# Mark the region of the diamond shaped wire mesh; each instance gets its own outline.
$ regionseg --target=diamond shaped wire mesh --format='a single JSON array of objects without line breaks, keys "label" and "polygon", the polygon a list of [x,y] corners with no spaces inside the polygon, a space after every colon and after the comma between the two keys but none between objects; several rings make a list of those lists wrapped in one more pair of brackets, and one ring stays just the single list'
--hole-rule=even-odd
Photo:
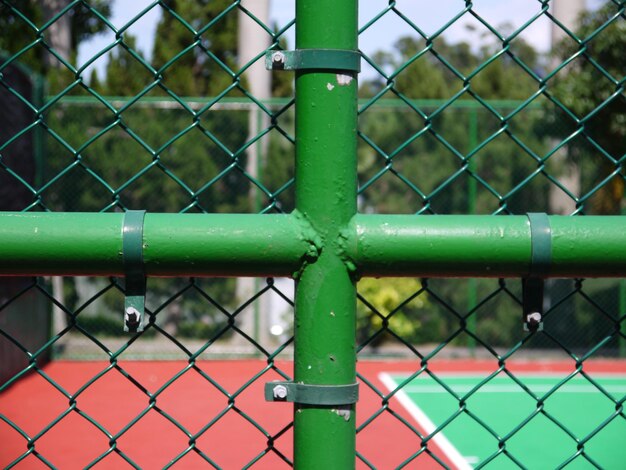
[{"label": "diamond shaped wire mesh", "polygon": [[[259,98],[252,93],[245,73],[269,49],[287,48],[294,21],[266,26],[239,1],[190,2],[154,1],[125,24],[114,24],[109,1],[59,1],[55,10],[41,9],[36,2],[0,1],[0,108],[3,129],[0,140],[0,209],[27,211],[108,211],[288,213],[294,209],[294,105],[291,81],[275,73],[273,99]],[[540,212],[574,215],[621,214],[623,209],[626,109],[622,48],[626,19],[624,1],[610,0],[572,25],[555,16],[548,1],[530,1],[532,12],[511,26],[495,24],[490,7],[477,2],[460,2],[428,27],[409,1],[378,2],[381,9],[361,21],[362,40],[386,22],[410,32],[385,53],[363,52],[359,115],[359,210],[366,213],[471,214],[507,215]],[[143,466],[132,442],[139,429],[173,427],[180,440],[161,466],[188,465],[229,466],[211,443],[211,433],[237,432],[262,442],[230,466],[238,467],[292,465],[293,451],[285,442],[292,431],[291,416],[270,419],[274,409],[255,410],[248,401],[264,381],[290,378],[291,335],[292,295],[274,279],[247,282],[222,279],[154,279],[149,282],[146,331],[128,338],[120,336],[124,286],[120,279],[50,279],[2,280],[0,312],[3,361],[20,364],[1,378],[0,397],[26,379],[37,380],[57,402],[36,428],[8,413],[0,414],[3,430],[24,444],[2,463],[8,466],[38,462],[53,468],[45,439],[61,429],[96,429],[101,442],[83,466],[114,462]],[[396,450],[394,468],[426,463],[445,468],[454,466],[441,451],[441,438],[463,419],[466,428],[485,435],[492,447],[475,465],[527,466],[516,443],[535,420],[542,420],[565,440],[555,465],[605,466],[592,445],[608,426],[625,426],[624,391],[611,391],[584,367],[595,358],[625,354],[626,286],[623,280],[548,281],[544,330],[533,335],[520,330],[521,290],[518,280],[393,279],[360,282],[357,331],[360,359],[392,357],[409,366],[411,375],[382,383],[366,365],[358,371],[363,395],[378,404],[358,409],[357,463],[363,467],[384,468],[380,450],[366,444],[368,434],[398,432],[413,444]],[[577,380],[603,394],[609,405],[601,421],[579,431],[551,409],[549,398]],[[503,377],[525,393],[530,408],[516,417],[512,428],[501,429],[476,412],[472,402]],[[417,425],[402,411],[399,396],[422,378],[443,390],[453,407],[429,429]],[[144,406],[126,411],[126,425],[118,430],[89,405],[89,395],[114,375],[129,393],[141,396]],[[547,391],[528,384],[516,361],[549,357],[569,364]],[[266,32],[268,42],[248,64],[237,64],[236,27],[241,14]],[[458,390],[439,365],[458,356],[490,363],[470,389]],[[244,383],[221,383],[205,360],[232,356],[256,359]],[[51,357],[99,360],[72,385],[55,378]],[[168,402],[192,389],[203,390],[207,408],[198,410],[199,420],[171,414]],[[286,331],[273,340],[256,319],[264,303],[280,304]],[[145,18],[156,13],[161,19],[156,33],[164,38],[149,56],[136,44]],[[529,43],[529,33],[552,24],[561,39],[550,54],[537,52]],[[155,382],[137,375],[133,359],[176,359]],[[71,44],[99,33],[112,39],[81,64]],[[466,29],[479,45],[452,41],[450,34]],[[66,49],[58,31],[68,22],[75,29]],[[96,72],[99,62],[107,62],[106,78]],[[50,310],[62,322],[50,325]],[[36,314],[25,323],[24,308]],[[263,157],[252,161],[254,150]]]},{"label": "diamond shaped wire mesh", "polygon": [[[489,10],[476,2],[455,3],[457,14],[446,18],[437,29],[426,32],[422,12],[405,2],[393,1],[362,23],[362,36],[383,20],[412,32],[397,42],[393,53],[363,55],[374,77],[366,85],[360,109],[360,205],[363,212],[455,214],[523,214],[531,211],[568,214],[621,214],[623,207],[624,126],[613,137],[622,143],[602,141],[596,126],[617,127],[610,122],[624,118],[624,60],[600,62],[594,55],[608,57],[610,38],[624,33],[624,2],[605,2],[598,12],[583,16],[581,27],[564,24],[551,13],[549,2],[532,2],[534,13],[514,26],[502,26],[488,21]],[[380,280],[380,291],[363,284],[359,301],[362,320],[361,356],[384,351],[413,357],[421,366],[406,365],[406,375],[383,385],[362,371],[358,377],[382,403],[362,419],[358,432],[366,436],[381,421],[393,416],[397,435],[414,433],[414,450],[401,449],[393,467],[423,465],[427,467],[480,468],[489,464],[524,468],[528,466],[514,441],[539,416],[567,435],[560,457],[546,465],[560,468],[571,463],[605,468],[590,442],[610,423],[623,423],[624,390],[606,396],[609,403],[601,422],[577,432],[551,413],[549,397],[575,378],[602,388],[584,369],[586,360],[616,354],[624,339],[623,281],[580,280],[548,282],[544,331],[532,336],[515,326],[522,299],[519,281],[422,279],[418,290],[397,295],[394,303],[381,292],[387,287],[401,293],[400,280]],[[530,404],[527,412],[515,418],[513,429],[498,430],[472,409],[472,397],[488,394],[489,384],[505,375],[528,394]],[[398,396],[422,379],[438,383],[443,393],[454,396],[448,411],[440,413],[431,428],[416,425],[398,410]],[[450,462],[432,451],[462,418],[465,441],[484,432],[493,446],[468,466],[465,460]],[[569,364],[551,388],[540,393],[530,390],[516,368],[516,360],[553,358]],[[439,373],[441,363],[456,357],[482,358],[493,364],[480,380],[462,394]],[[525,31],[543,20],[555,24],[562,41],[542,64],[527,53]],[[487,38],[480,52],[472,51],[471,43],[451,45],[446,38],[449,30],[463,26]],[[379,469],[381,455],[365,445],[358,449],[358,459],[366,466]]]},{"label": "diamond shaped wire mesh", "polygon": [[[8,20],[2,41],[2,112],[9,122],[9,113],[19,117],[12,127],[4,129],[2,141],[2,184],[7,190],[2,210],[59,211],[117,211],[136,208],[157,212],[283,212],[293,210],[292,177],[293,123],[289,85],[280,98],[259,100],[248,91],[244,73],[252,63],[239,67],[235,60],[237,15],[255,16],[235,2],[217,1],[205,6],[175,2],[154,2],[125,24],[113,24],[109,2],[78,2],[59,3],[57,12],[42,11],[35,3],[2,2],[0,16]],[[211,433],[238,432],[257,443],[235,465],[249,466],[260,460],[291,464],[292,454],[285,442],[292,426],[287,416],[279,426],[246,405],[251,389],[258,393],[261,381],[289,378],[290,365],[276,366],[281,354],[288,358],[291,339],[287,331],[278,341],[259,338],[258,309],[273,294],[273,304],[287,313],[292,307],[291,295],[280,290],[272,279],[237,284],[234,280],[150,279],[147,309],[149,327],[131,339],[120,336],[122,322],[114,312],[123,306],[124,280],[68,278],[55,290],[54,280],[2,281],[3,361],[9,358],[17,370],[3,370],[3,391],[24,378],[36,376],[51,386],[46,392],[66,398],[35,430],[9,413],[2,416],[4,435],[21,436],[20,446],[3,456],[3,467],[37,460],[53,468],[59,463],[46,457],[46,443],[71,420],[71,431],[92,435],[96,443],[87,461],[74,463],[83,467],[111,461],[110,453],[134,467],[144,466],[132,443],[147,427],[170,428],[182,439],[163,466],[190,461],[223,469],[225,457],[211,445]],[[126,425],[118,430],[96,405],[89,411],[89,394],[108,380],[125,382],[125,394],[143,396],[144,406],[126,411]],[[113,40],[81,65],[75,55],[65,56],[52,29],[68,20],[84,35],[105,34]],[[170,414],[167,407],[169,389],[183,396],[185,380],[216,404],[199,421]],[[232,356],[262,359],[243,383],[219,384],[205,360]],[[51,356],[99,361],[80,384],[64,385],[61,377],[49,376],[45,364]],[[150,59],[136,46],[142,17],[159,12],[162,28],[177,38],[156,48]],[[133,359],[177,359],[177,367],[169,368],[158,387],[132,373]],[[269,176],[261,174],[249,161],[250,147],[270,147],[275,158],[265,163]],[[30,332],[19,311],[30,307],[38,313],[31,321],[40,331]],[[264,24],[270,49],[276,47],[285,30],[274,31]],[[97,62],[108,61],[106,90],[95,73]],[[47,97],[31,83],[35,74],[46,75]],[[201,68],[193,81],[179,75],[184,66]],[[255,135],[248,135],[248,121],[259,122]],[[49,325],[51,308],[62,321]],[[19,33],[13,42],[9,36],[13,30]],[[32,155],[27,163],[22,155]]]}]

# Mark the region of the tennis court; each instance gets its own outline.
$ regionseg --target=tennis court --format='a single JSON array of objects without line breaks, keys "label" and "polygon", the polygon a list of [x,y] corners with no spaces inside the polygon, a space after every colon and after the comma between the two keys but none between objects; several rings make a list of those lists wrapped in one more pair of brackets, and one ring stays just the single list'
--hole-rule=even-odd
[{"label": "tennis court", "polygon": [[[593,382],[582,376],[575,376],[567,380],[567,374],[519,374],[514,378],[502,373],[485,383],[485,377],[464,373],[448,373],[432,377],[423,373],[412,380],[409,376],[383,373],[380,378],[391,391],[408,380],[407,385],[397,392],[397,397],[427,434],[440,429],[433,439],[458,468],[468,469],[491,460],[500,468],[519,468],[511,459],[516,459],[529,468],[556,468],[571,457],[573,461],[568,468],[589,468],[589,462],[575,457],[582,450],[602,468],[618,468],[626,462],[626,449],[623,444],[626,422],[618,416],[626,391],[626,374],[596,375]],[[610,420],[609,424],[600,429],[601,425]],[[509,456],[500,455],[505,451]]]},{"label": "tennis court", "polygon": [[[162,468],[174,462],[174,468],[194,468],[207,465],[207,457],[215,468],[288,468],[293,456],[292,410],[288,404],[264,402],[262,384],[281,378],[261,360],[198,361],[194,368],[177,361],[119,361],[117,369],[102,361],[86,362],[58,361],[45,366],[41,372],[59,385],[56,389],[40,374],[32,373],[0,395],[0,414],[18,426],[19,430],[0,419],[0,468],[27,454],[15,468],[45,468],[34,452],[55,468],[83,468],[103,456],[96,468]],[[516,468],[515,459],[526,468],[556,468],[578,454],[577,446],[602,469],[619,469],[626,460],[626,446],[622,445],[626,429],[622,408],[626,393],[626,362],[615,360],[585,361],[584,372],[596,385],[579,374],[562,383],[575,370],[573,361],[508,361],[506,374],[498,373],[497,360],[432,360],[423,372],[419,361],[359,361],[360,397],[357,408],[357,468],[449,468],[468,469],[492,459],[488,468]],[[589,468],[589,461],[577,457],[567,468]],[[293,362],[283,360],[274,365],[284,372],[291,373]],[[441,427],[431,439],[424,437]],[[250,376],[259,377],[247,387]],[[538,413],[539,399],[544,405]],[[88,388],[82,387],[96,377]]]},{"label": "tennis court", "polygon": [[626,54],[626,0],[413,1],[407,0],[0,0],[0,469],[284,469],[310,470],[393,469],[626,469]]}]

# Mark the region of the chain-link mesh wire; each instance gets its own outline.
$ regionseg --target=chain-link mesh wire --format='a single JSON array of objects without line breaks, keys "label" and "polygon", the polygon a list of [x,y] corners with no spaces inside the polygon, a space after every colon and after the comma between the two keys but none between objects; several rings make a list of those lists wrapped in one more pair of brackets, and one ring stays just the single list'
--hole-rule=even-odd
[{"label": "chain-link mesh wire", "polygon": [[[524,214],[532,211],[553,214],[621,214],[624,207],[625,61],[610,49],[625,42],[626,22],[624,2],[608,1],[571,24],[553,15],[549,2],[530,2],[528,17],[511,17],[508,25],[493,23],[494,12],[474,1],[454,4],[455,14],[426,23],[423,16],[436,17],[438,8],[417,8],[408,2],[392,1],[362,23],[361,36],[380,34],[382,24],[412,33],[398,41],[392,54],[363,54],[372,77],[362,88],[367,97],[360,105],[360,205],[364,212],[435,214]],[[362,281],[359,298],[361,357],[378,352],[412,356],[420,366],[403,368],[412,371],[383,386],[362,370],[359,378],[382,403],[361,419],[359,434],[367,435],[382,422],[402,422],[394,429],[414,436],[414,448],[401,450],[392,466],[412,468],[416,465],[512,468],[527,468],[530,444],[519,446],[519,440],[533,441],[532,420],[543,419],[556,429],[550,439],[564,438],[551,451],[534,446],[548,467],[610,468],[596,444],[605,429],[613,425],[624,431],[624,390],[607,391],[585,368],[585,361],[624,353],[624,281],[598,280],[553,280],[546,283],[544,330],[531,335],[519,326],[522,304],[520,280],[467,280],[421,279],[416,289],[403,279],[387,279],[371,285],[369,280]],[[576,428],[557,412],[556,396],[577,378],[605,397],[607,407],[596,423]],[[441,412],[430,428],[417,426],[402,413],[396,399],[420,381],[430,383],[445,395],[452,396],[449,407],[440,399]],[[502,428],[479,413],[479,397],[493,397],[487,390],[508,376],[511,389],[526,393],[530,400],[517,417]],[[479,442],[481,433],[490,447],[470,460],[451,463],[434,451],[438,438],[462,426],[462,440]],[[460,357],[485,359],[490,365],[484,375],[461,392],[439,367],[440,362]],[[547,390],[537,391],[516,368],[516,361],[553,359],[567,365]],[[527,48],[538,29],[551,26],[556,39],[552,52],[540,59]],[[378,469],[382,456],[364,445],[356,450],[361,464]],[[463,28],[471,39],[461,44],[451,44],[449,38]]]},{"label": "chain-link mesh wire", "polygon": [[[292,21],[276,31],[263,24],[237,2],[153,2],[126,24],[113,24],[110,2],[1,2],[0,9],[3,56],[1,70],[2,117],[16,124],[3,128],[0,146],[2,182],[7,194],[0,203],[2,210],[56,211],[120,211],[139,208],[156,212],[290,212],[293,208],[293,118],[290,82],[285,83],[281,99],[259,100],[249,92],[244,74],[251,64],[237,65],[235,55],[237,22],[243,13],[267,31],[269,48],[275,48]],[[125,283],[121,279],[51,278],[4,284],[1,298],[2,326],[2,391],[34,374],[50,385],[51,412],[38,429],[7,411],[1,416],[4,437],[22,436],[24,445],[3,451],[2,465],[32,464],[33,458],[50,467],[58,465],[46,452],[46,441],[71,421],[73,434],[83,426],[97,430],[91,459],[76,465],[89,466],[110,461],[109,453],[138,468],[141,463],[129,442],[144,422],[158,429],[173,427],[184,442],[163,464],[176,465],[198,455],[197,463],[219,468],[224,466],[211,442],[216,433],[240,433],[260,443],[241,455],[238,466],[251,465],[258,461],[291,464],[289,417],[276,424],[267,409],[261,414],[245,405],[265,381],[290,378],[291,365],[276,366],[279,357],[290,358],[290,331],[274,337],[261,330],[259,309],[271,307],[279,325],[292,315],[292,293],[281,291],[273,279],[245,282],[232,279],[149,279],[146,306],[148,319],[145,331],[130,338],[121,334]],[[90,391],[121,377],[126,381],[123,394],[144,396],[145,405],[128,414],[126,426],[119,429],[88,403]],[[51,350],[58,360],[75,358],[101,361],[77,388],[69,385],[44,366]],[[170,394],[186,395],[185,382],[212,404],[199,423],[190,423],[189,417],[172,415],[166,403]],[[259,358],[244,383],[219,383],[206,358]],[[176,365],[156,388],[152,378],[134,377],[132,359],[177,359]],[[84,63],[78,63],[75,49],[64,50],[62,29],[71,28],[69,44],[100,33],[112,40]],[[144,26],[142,17],[160,14],[161,34],[150,59],[134,45]],[[32,98],[33,92],[14,78],[26,66],[47,79],[48,96],[44,105]],[[43,161],[35,166],[17,158],[36,138],[43,140]],[[32,303],[37,304],[38,313],[23,324]],[[254,146],[264,160],[249,162]],[[39,182],[29,175],[35,168],[41,173]],[[256,123],[255,133],[249,133],[249,121]],[[107,443],[99,451],[98,435]],[[65,397],[65,405],[55,406],[58,398]],[[24,115],[18,122],[11,116]]]},{"label": "chain-link mesh wire", "polygon": [[[243,13],[267,33],[269,49],[287,48],[294,22],[264,25],[239,1],[192,2],[154,1],[127,23],[114,25],[108,1],[20,2],[1,0],[0,114],[18,127],[0,130],[0,184],[12,192],[0,202],[1,210],[54,211],[120,211],[132,209],[166,212],[289,212],[294,208],[293,185],[294,124],[291,81],[276,73],[272,100],[253,96],[245,74],[251,64],[236,64],[236,19]],[[570,214],[619,214],[623,209],[625,118],[623,40],[626,21],[624,2],[608,1],[573,25],[551,14],[550,2],[530,1],[534,12],[513,26],[495,23],[490,7],[476,2],[456,2],[430,31],[410,1],[380,2],[380,11],[361,19],[361,41],[395,27],[411,31],[386,53],[364,51],[359,118],[359,208],[365,213],[466,214],[521,214],[533,211]],[[188,443],[171,457],[174,464],[194,454],[213,467],[222,467],[202,440],[234,414],[266,442],[245,463],[250,466],[276,455],[278,463],[291,464],[292,455],[282,444],[291,431],[289,419],[277,426],[270,417],[247,412],[246,396],[262,382],[290,376],[290,367],[276,361],[290,357],[292,295],[272,279],[245,284],[236,280],[149,279],[146,331],[131,338],[121,337],[124,287],[120,279],[34,279],[5,287],[0,298],[0,319],[10,318],[10,312],[30,309],[53,315],[52,332],[34,340],[31,330],[0,324],[2,347],[23,361],[2,376],[2,393],[32,373],[51,386],[50,392],[69,400],[36,431],[4,414],[0,418],[6,431],[21,435],[25,444],[6,465],[18,464],[33,456],[50,467],[41,443],[69,416],[79,415],[107,438],[104,450],[84,465],[96,464],[112,453],[137,466],[125,439],[142,419],[155,414],[177,429]],[[549,420],[568,437],[560,466],[573,462],[602,467],[589,445],[610,423],[624,425],[624,392],[609,392],[584,369],[585,361],[624,353],[626,287],[622,281],[604,280],[548,281],[544,331],[530,334],[521,330],[521,289],[518,280],[362,280],[360,286],[357,327],[361,359],[392,356],[408,362],[413,373],[388,391],[363,369],[359,376],[363,396],[374,396],[381,406],[358,415],[357,464],[380,469],[375,450],[358,439],[385,422],[386,432],[407,431],[415,437],[413,447],[399,451],[394,466],[412,466],[426,457],[440,467],[451,466],[433,443],[463,415],[489,435],[494,449],[478,465],[503,462],[524,468],[524,458],[508,444],[537,414]],[[146,406],[130,416],[124,428],[112,430],[82,408],[80,396],[109,374],[121,374],[134,392],[145,395]],[[575,377],[582,377],[614,406],[598,424],[580,434],[550,411],[550,396]],[[503,433],[473,412],[470,399],[503,374],[528,393],[535,407]],[[421,429],[399,412],[395,398],[413,379],[428,376],[448,392],[458,407],[430,430]],[[194,430],[159,404],[189,375],[217,393],[219,406]],[[571,365],[549,392],[532,392],[510,363],[536,357],[560,359]],[[451,357],[477,357],[495,364],[468,393],[458,393],[437,370],[437,363]],[[107,361],[74,391],[65,388],[43,367],[51,351],[59,358],[84,358]],[[233,356],[263,359],[244,384],[219,384],[201,359]],[[184,360],[184,364],[155,389],[133,375],[133,358]],[[530,35],[553,24],[561,38],[550,54],[539,54],[529,43]],[[16,78],[25,66],[48,81],[48,98],[42,103]],[[145,18],[156,11],[161,18],[152,55],[136,46]],[[84,63],[78,63],[76,45],[99,32],[112,39]],[[273,339],[259,322],[259,310],[272,313],[285,332]],[[24,166],[14,155],[31,153],[37,164]],[[477,41],[462,43],[452,39],[465,29]],[[64,23],[70,23],[73,32],[63,40]],[[253,147],[261,158],[250,162]],[[262,60],[264,45],[254,60]]]}]

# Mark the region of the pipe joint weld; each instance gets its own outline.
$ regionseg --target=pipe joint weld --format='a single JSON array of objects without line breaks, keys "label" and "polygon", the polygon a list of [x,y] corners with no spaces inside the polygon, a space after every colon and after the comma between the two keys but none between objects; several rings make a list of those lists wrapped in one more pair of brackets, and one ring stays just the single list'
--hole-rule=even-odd
[{"label": "pipe joint weld", "polygon": [[353,221],[351,221],[348,226],[339,231],[335,244],[336,246],[335,253],[343,262],[351,276],[357,281],[360,277],[358,272],[357,263],[351,253],[355,252],[352,246],[352,244],[356,237],[356,227]]},{"label": "pipe joint weld", "polygon": [[306,242],[307,246],[306,250],[303,256],[302,263],[299,269],[293,275],[293,279],[298,279],[305,268],[310,264],[314,263],[320,256],[324,246],[323,240],[319,233],[313,226],[305,215],[295,209],[292,214],[292,215],[300,228],[299,237],[301,241]]}]

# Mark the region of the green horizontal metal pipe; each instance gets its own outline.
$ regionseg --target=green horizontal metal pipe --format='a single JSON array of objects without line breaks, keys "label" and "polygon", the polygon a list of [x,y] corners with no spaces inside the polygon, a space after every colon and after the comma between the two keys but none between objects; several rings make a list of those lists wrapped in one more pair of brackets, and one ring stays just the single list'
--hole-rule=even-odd
[{"label": "green horizontal metal pipe", "polygon": [[[529,273],[531,260],[531,238],[528,218],[524,216],[443,216],[357,215],[346,229],[341,230],[340,243],[331,250],[338,253],[344,245],[346,262],[354,264],[361,276],[482,277],[520,277]],[[144,227],[144,258],[146,273],[152,276],[291,276],[302,268],[305,258],[312,262],[322,249],[318,234],[297,214],[285,215],[152,214],[147,213]],[[6,213],[0,213],[0,275],[92,275],[96,276],[123,275],[122,248],[123,213]],[[551,216],[552,242],[552,261],[549,277],[624,277],[626,273],[626,216],[591,216],[581,217]]]},{"label": "green horizontal metal pipe", "polygon": [[[525,216],[447,216],[357,215],[355,219],[357,239],[349,243],[347,251],[362,276],[470,277],[523,277],[529,273],[531,261],[531,235],[529,219]],[[626,275],[626,216],[588,216],[584,217],[550,216],[552,260],[549,277],[621,277]]]},{"label": "green horizontal metal pipe", "polygon": [[[317,249],[314,244],[315,234],[298,215],[166,214],[147,213],[144,222],[144,253],[145,273],[150,276],[290,276],[301,267],[305,255],[314,256]],[[0,275],[75,275],[120,276],[124,274],[122,252],[123,213],[0,213]]]}]

